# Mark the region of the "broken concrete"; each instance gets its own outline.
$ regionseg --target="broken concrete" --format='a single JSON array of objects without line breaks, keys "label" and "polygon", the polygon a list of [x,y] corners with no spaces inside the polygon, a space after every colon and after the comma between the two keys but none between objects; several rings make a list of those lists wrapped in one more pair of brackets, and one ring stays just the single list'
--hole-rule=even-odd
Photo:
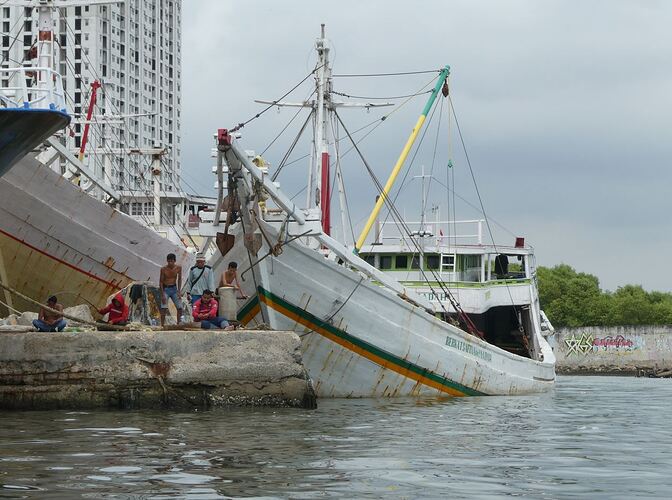
[{"label": "broken concrete", "polygon": [[[86,322],[95,322],[95,319],[91,313],[90,307],[87,305],[76,305],[78,306],[69,307],[64,309],[64,313],[67,315],[78,318]],[[72,320],[67,320],[67,324],[71,327],[84,325],[84,323],[77,322]]]},{"label": "broken concrete", "polygon": [[38,319],[38,313],[27,311],[21,314],[17,319],[17,324],[23,326],[31,326],[34,320]]},{"label": "broken concrete", "polygon": [[67,332],[37,333],[1,332],[0,337],[0,409],[50,409],[131,408],[237,406],[272,406],[315,407],[315,397],[311,383],[302,364],[299,338],[293,332],[243,331],[203,331],[125,332]]}]

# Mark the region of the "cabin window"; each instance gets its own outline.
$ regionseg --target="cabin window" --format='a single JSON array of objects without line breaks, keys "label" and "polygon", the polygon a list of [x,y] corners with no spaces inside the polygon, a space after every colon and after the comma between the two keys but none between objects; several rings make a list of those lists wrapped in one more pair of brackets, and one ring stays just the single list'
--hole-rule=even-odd
[{"label": "cabin window", "polygon": [[373,266],[375,263],[375,255],[371,254],[364,254],[366,255],[361,255],[364,261]]},{"label": "cabin window", "polygon": [[480,255],[464,255],[463,258],[463,263],[464,270],[466,270],[474,268],[479,268],[480,270]]},{"label": "cabin window", "polygon": [[441,257],[441,272],[453,272],[455,269],[455,255],[453,254],[448,255],[444,254]]},{"label": "cabin window", "polygon": [[439,269],[440,259],[439,255],[433,254],[428,254],[430,255],[425,255],[425,259],[426,267],[429,270],[437,270]]},{"label": "cabin window", "polygon": [[411,269],[420,269],[420,257],[416,255],[412,257],[411,264]]},{"label": "cabin window", "polygon": [[395,257],[395,268],[398,270],[403,269],[407,269],[408,267],[408,256],[406,255],[398,255],[396,256]]},{"label": "cabin window", "polygon": [[392,256],[388,255],[381,255],[380,258],[380,269],[383,270],[390,270],[392,267]]}]

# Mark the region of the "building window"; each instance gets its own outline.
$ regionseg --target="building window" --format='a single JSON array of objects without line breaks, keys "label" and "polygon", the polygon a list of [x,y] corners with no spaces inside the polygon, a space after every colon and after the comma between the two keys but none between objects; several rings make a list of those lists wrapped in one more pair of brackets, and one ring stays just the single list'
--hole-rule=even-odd
[{"label": "building window", "polygon": [[132,202],[131,205],[131,215],[134,216],[138,216],[142,215],[142,203],[140,202]]}]

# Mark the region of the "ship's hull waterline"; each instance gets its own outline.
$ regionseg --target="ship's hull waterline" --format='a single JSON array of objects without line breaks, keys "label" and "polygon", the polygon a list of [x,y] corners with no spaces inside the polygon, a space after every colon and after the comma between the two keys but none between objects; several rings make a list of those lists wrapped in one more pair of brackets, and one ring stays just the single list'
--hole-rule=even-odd
[{"label": "ship's hull waterline", "polygon": [[[470,335],[438,319],[347,268],[323,257],[321,253],[304,247],[296,241],[284,246],[281,255],[266,257],[253,267],[254,273],[246,271],[250,262],[247,251],[242,244],[243,236],[238,234],[234,248],[222,262],[237,260],[242,271],[241,285],[250,298],[239,314],[239,319],[248,322],[266,322],[272,329],[292,330],[301,336],[305,363],[319,397],[395,397],[429,395],[475,396],[480,395],[511,395],[543,392],[553,387],[555,378],[554,361],[550,352],[546,363],[514,355]],[[265,243],[252,262],[268,253]],[[270,225],[264,229],[272,242],[275,236]]]},{"label": "ship's hull waterline", "polygon": [[[169,253],[176,253],[179,261],[188,266],[191,260],[188,253],[132,219],[92,197],[61,176],[27,156],[0,179],[0,281],[35,300],[43,301],[54,293],[65,306],[83,303],[104,304],[109,295],[132,281],[158,281],[159,271]],[[4,290],[0,295],[4,301],[19,310],[35,310],[35,306]],[[0,306],[0,312],[7,312],[5,306]]]}]

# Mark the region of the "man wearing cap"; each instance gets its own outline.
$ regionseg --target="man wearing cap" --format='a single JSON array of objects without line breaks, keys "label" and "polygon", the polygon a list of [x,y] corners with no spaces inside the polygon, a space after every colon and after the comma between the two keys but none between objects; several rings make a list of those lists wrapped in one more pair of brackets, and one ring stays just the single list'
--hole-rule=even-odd
[{"label": "man wearing cap", "polygon": [[213,290],[215,286],[212,267],[205,264],[205,257],[201,252],[196,257],[196,265],[190,269],[187,279],[187,290],[188,298],[191,302],[192,306],[200,299],[205,289]]},{"label": "man wearing cap", "polygon": [[[39,312],[38,319],[33,320],[33,326],[40,332],[51,332],[62,331],[67,326],[62,314],[63,306],[58,303],[56,295],[48,298],[46,305],[49,309],[42,307]],[[59,313],[51,311],[52,310],[59,311]]]}]

